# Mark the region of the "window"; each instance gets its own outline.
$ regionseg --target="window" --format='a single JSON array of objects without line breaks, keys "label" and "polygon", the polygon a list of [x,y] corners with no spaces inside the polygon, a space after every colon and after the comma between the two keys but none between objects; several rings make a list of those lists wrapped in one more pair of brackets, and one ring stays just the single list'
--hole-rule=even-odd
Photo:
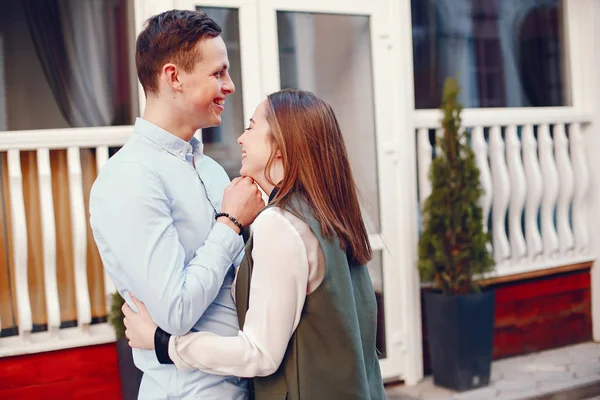
[{"label": "window", "polygon": [[413,60],[415,83],[415,105],[417,109],[439,108],[444,79],[449,76],[457,76],[463,89],[460,99],[465,107],[542,107],[570,105],[566,78],[564,32],[562,21],[563,9],[559,0],[411,0],[412,7],[413,43]]},{"label": "window", "polygon": [[78,0],[51,1],[21,0],[0,3],[0,31],[3,75],[0,79],[0,98],[4,98],[4,120],[0,130],[17,130],[122,125],[130,125],[137,114],[136,94],[137,90],[130,48],[133,42],[122,39],[131,36],[127,29],[127,0],[82,1]]}]

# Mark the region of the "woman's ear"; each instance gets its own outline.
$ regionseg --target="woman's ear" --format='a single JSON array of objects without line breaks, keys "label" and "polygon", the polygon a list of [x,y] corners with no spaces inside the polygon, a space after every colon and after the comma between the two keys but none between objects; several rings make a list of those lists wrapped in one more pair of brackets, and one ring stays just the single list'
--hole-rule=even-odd
[{"label": "woman's ear", "polygon": [[271,138],[270,147],[271,157],[272,155],[273,159],[280,159],[282,158],[282,154],[279,147],[277,145],[275,141]]}]

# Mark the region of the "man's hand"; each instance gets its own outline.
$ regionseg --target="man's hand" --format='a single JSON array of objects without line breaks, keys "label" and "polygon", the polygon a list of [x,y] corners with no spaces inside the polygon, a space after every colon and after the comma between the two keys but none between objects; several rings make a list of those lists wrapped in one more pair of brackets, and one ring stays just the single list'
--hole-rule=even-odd
[{"label": "man's hand", "polygon": [[[237,177],[229,184],[225,190],[222,203],[222,212],[227,213],[231,216],[237,219],[239,223],[246,227],[252,223],[260,210],[264,208],[265,204],[260,191],[252,179],[248,177]],[[227,217],[222,217],[218,220],[229,225],[238,232],[238,229]]]}]

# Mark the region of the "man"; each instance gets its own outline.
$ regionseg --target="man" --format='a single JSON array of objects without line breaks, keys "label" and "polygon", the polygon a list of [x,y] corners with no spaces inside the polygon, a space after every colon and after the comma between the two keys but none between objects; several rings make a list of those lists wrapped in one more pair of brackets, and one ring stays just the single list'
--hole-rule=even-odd
[{"label": "man", "polygon": [[[240,229],[249,225],[264,204],[259,190],[250,178],[238,178],[230,184],[225,172],[216,162],[202,154],[202,144],[193,136],[197,129],[220,125],[226,97],[235,90],[228,72],[229,62],[220,27],[203,12],[172,10],[150,18],[136,41],[136,67],[147,101],[143,117],[136,120],[133,136],[102,169],[92,189],[90,201],[91,225],[105,268],[121,294],[131,305],[130,293],[143,301],[159,326],[171,334],[182,335],[191,330],[200,330],[235,336],[239,328],[230,289],[234,278],[234,267],[241,261],[243,246]],[[139,399],[247,399],[247,381],[239,378],[211,375],[200,372],[180,372],[172,365],[160,365],[153,351],[140,351],[135,349],[134,362],[144,372]],[[221,212],[229,215],[214,219]]]}]

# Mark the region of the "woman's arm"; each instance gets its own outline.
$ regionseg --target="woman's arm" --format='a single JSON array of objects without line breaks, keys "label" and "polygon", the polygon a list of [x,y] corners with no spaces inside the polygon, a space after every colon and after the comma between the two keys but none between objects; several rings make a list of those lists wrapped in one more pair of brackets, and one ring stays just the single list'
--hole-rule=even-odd
[{"label": "woman's arm", "polygon": [[[246,315],[245,325],[236,337],[224,337],[208,332],[197,332],[178,337],[172,336],[169,341],[168,354],[178,368],[184,370],[199,369],[207,373],[248,377],[269,375],[276,371],[282,360],[291,336],[298,325],[306,296],[309,272],[309,264],[305,245],[299,233],[285,216],[274,210],[266,210],[256,220],[253,227],[254,243],[252,254],[254,265],[249,297],[249,308]],[[156,346],[164,347],[165,338],[155,340],[156,326],[148,321],[142,310],[140,314],[127,313],[128,336],[132,347],[152,348]],[[156,349],[164,356],[164,349]]]},{"label": "woman's arm", "polygon": [[307,291],[309,267],[305,245],[300,235],[288,219],[274,210],[266,210],[256,220],[253,228],[254,244],[252,254],[254,265],[249,297],[249,305],[243,329],[234,337],[222,337],[209,332],[198,332],[179,337],[171,337],[169,345],[169,356],[180,369],[199,369],[209,373],[247,377],[270,375],[277,370],[282,360],[291,337],[299,322]]}]

